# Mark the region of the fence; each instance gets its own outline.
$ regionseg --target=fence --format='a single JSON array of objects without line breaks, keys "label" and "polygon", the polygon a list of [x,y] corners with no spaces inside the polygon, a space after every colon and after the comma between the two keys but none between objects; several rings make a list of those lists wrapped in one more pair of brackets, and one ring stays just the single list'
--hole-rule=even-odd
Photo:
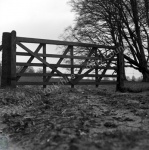
[{"label": "fence", "polygon": [[[2,44],[2,68],[1,87],[14,87],[14,88],[18,85],[43,85],[44,89],[47,85],[51,85],[56,83],[56,81],[51,81],[52,77],[62,77],[67,81],[66,85],[71,85],[72,88],[75,85],[96,85],[96,87],[101,84],[116,84],[117,91],[123,89],[123,54],[121,51],[117,54],[114,55],[108,59],[104,58],[102,54],[97,52],[102,48],[111,49],[115,51],[117,47],[111,46],[99,45],[83,43],[71,42],[51,40],[40,39],[20,37],[17,38],[15,30],[10,33],[3,33]],[[67,46],[67,47],[62,55],[54,54],[47,54],[47,50],[46,45],[58,45]],[[99,61],[99,57],[101,57],[102,55],[103,61],[107,63],[104,67],[98,64],[89,68],[86,68],[86,64],[91,60]],[[87,48],[88,54],[87,56],[74,56],[74,47]],[[43,73],[25,73],[26,69],[30,66],[39,66],[43,68]],[[41,82],[20,81],[20,78],[25,76],[26,77],[32,76],[30,77],[36,76],[43,77]],[[39,44],[34,52],[24,45],[24,43],[34,43]],[[16,62],[16,56],[21,56],[25,57],[26,56],[30,57],[27,62],[23,63],[23,62]],[[56,64],[50,64],[47,60],[47,58],[60,58]],[[118,79],[115,81],[110,81],[106,82],[101,79],[104,77],[113,77]],[[70,68],[70,74],[63,73],[57,68]],[[82,65],[76,65],[74,62],[75,59],[84,60]],[[65,58],[70,59],[70,64],[61,64]],[[115,74],[106,75],[107,70],[112,70],[117,72]],[[16,66],[23,66],[20,72],[16,74]],[[84,77],[94,77],[96,80],[83,80]],[[18,46],[26,52],[17,52],[16,47]],[[41,63],[34,63],[32,62],[35,57]],[[47,72],[48,66],[51,70],[51,73]],[[110,65],[114,62],[115,66]],[[72,80],[71,75],[75,76]],[[78,72],[75,71],[76,68],[78,68]],[[38,52],[42,49],[42,53]],[[94,71],[96,73],[89,74]],[[83,70],[86,71],[84,74]]]}]

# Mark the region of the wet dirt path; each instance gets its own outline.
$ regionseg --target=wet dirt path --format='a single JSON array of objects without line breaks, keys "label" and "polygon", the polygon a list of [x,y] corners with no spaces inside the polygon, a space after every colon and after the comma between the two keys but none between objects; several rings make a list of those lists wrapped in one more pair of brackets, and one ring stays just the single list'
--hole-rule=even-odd
[{"label": "wet dirt path", "polygon": [[[105,150],[125,150],[123,149],[132,150],[149,150],[149,100],[148,95],[143,94],[117,93],[112,93],[110,94],[97,91],[92,91],[82,90],[80,91],[76,90],[69,92],[65,91],[65,92],[59,94],[55,94],[48,96],[42,98],[42,103],[36,103],[29,108],[26,108],[28,112],[21,116],[16,116],[16,118],[9,116],[9,120],[6,118],[7,123],[11,128],[15,126],[17,131],[17,129],[24,129],[19,131],[20,137],[19,135],[18,139],[23,138],[29,140],[36,137],[39,138],[38,147],[35,147],[36,150],[46,149],[50,150],[50,148],[57,147],[57,150],[61,149],[63,150],[63,146],[74,148],[78,150],[92,150],[92,149],[96,150],[100,149]],[[27,132],[29,136],[25,137],[26,135],[22,133],[22,131]],[[28,123],[28,127],[22,128],[25,123]],[[14,150],[22,150],[18,146],[14,145],[18,148]],[[18,124],[20,121],[21,120],[23,124]],[[13,134],[18,136],[18,132]],[[9,148],[11,144],[13,143],[9,142]],[[33,120],[33,122],[29,123]]]},{"label": "wet dirt path", "polygon": [[101,129],[101,132],[107,131],[108,129],[111,130],[117,128],[117,130],[141,130],[147,130],[145,131],[149,132],[149,104],[142,102],[138,101],[141,99],[137,98],[134,98],[129,95],[123,94],[118,94],[117,96],[109,97],[94,95],[88,97],[88,103],[92,106],[94,111],[95,111],[97,116],[100,116],[100,120],[101,124],[99,128],[100,131]]}]

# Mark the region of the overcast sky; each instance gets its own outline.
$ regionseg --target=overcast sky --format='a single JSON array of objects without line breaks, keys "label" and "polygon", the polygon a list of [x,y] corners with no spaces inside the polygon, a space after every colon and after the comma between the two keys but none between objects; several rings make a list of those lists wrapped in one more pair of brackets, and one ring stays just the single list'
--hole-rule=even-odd
[{"label": "overcast sky", "polygon": [[[63,33],[65,28],[73,24],[74,17],[74,13],[71,12],[71,7],[72,6],[68,5],[69,0],[0,0],[0,43],[2,40],[2,33],[5,32],[11,32],[12,30],[16,30],[17,34],[17,36],[26,37],[40,38],[45,39],[49,39],[58,40],[60,35]],[[25,57],[17,57],[17,61],[25,61],[29,58]],[[55,52],[55,48],[51,48],[49,52]],[[52,59],[52,61],[57,61],[57,59]],[[0,62],[1,60],[1,54],[0,52]]]},{"label": "overcast sky", "polygon": [[62,34],[65,28],[73,23],[74,18],[74,14],[71,12],[71,8],[72,7],[67,4],[69,0],[0,0],[0,33],[1,37],[3,32],[11,32],[12,30],[16,30],[17,32],[17,36],[29,37],[54,39],[58,39],[59,35]]}]

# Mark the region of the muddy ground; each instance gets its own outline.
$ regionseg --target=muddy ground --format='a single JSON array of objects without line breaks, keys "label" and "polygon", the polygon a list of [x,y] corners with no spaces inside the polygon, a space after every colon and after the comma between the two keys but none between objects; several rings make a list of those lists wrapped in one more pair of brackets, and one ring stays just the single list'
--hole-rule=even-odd
[{"label": "muddy ground", "polygon": [[[94,88],[90,86],[85,87],[81,86],[74,89],[62,87],[58,90],[56,90],[52,93],[44,94],[39,88],[25,87],[14,90],[9,89],[0,91],[0,99],[1,120],[4,125],[3,129],[3,134],[8,135],[13,141],[16,146],[21,145],[23,149],[32,150],[127,150],[149,150],[149,92],[131,93],[123,93],[115,92],[115,88],[111,86],[99,88]],[[40,100],[39,94],[41,96]]]}]

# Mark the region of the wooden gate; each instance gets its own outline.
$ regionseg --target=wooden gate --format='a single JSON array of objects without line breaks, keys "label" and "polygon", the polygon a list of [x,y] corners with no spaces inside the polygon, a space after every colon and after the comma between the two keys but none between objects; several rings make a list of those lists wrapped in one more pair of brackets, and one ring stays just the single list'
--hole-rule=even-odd
[{"label": "wooden gate", "polygon": [[[58,81],[53,81],[51,77],[62,77],[64,85],[71,85],[72,88],[75,85],[96,85],[96,87],[101,84],[117,84],[117,91],[123,88],[123,51],[116,51],[118,47],[91,44],[83,43],[71,42],[51,40],[39,39],[21,37],[17,37],[15,30],[10,33],[3,33],[2,46],[3,51],[2,54],[2,68],[1,87],[16,87],[16,85],[43,85],[44,89],[48,85],[57,84]],[[55,45],[59,45],[66,46],[66,48],[62,55],[54,54],[47,54],[46,44]],[[43,77],[41,82],[21,81],[19,79],[24,76],[36,76]],[[29,66],[39,66],[43,68],[43,73],[24,73]],[[82,56],[74,56],[74,47],[86,48],[88,55]],[[105,58],[100,52],[99,54],[101,48],[112,49],[112,53],[111,53]],[[30,57],[27,62],[23,63],[24,62],[16,62],[16,55],[25,57],[26,56]],[[24,45],[24,43],[34,43],[39,44],[34,52],[31,49]],[[46,60],[48,58],[60,58],[56,64],[52,64]],[[117,81],[103,81],[102,78],[105,77],[117,78]],[[63,73],[57,68],[70,68],[70,73]],[[62,64],[62,62],[65,58],[70,59],[70,64]],[[19,73],[16,73],[16,66],[23,66]],[[77,65],[74,63],[76,59],[83,61],[83,63]],[[16,46],[18,46],[26,52],[17,52]],[[83,79],[85,77],[94,77],[95,80],[91,80]],[[34,63],[32,62],[35,57],[41,63]],[[105,74],[109,70],[113,70],[114,74]],[[92,60],[96,63],[93,64],[95,65],[87,63]],[[51,72],[47,72],[47,68],[51,68]],[[104,62],[104,66],[101,65],[102,62]],[[38,52],[42,49],[42,53]],[[76,73],[76,68],[78,69]],[[96,71],[93,73],[91,72]]]}]

